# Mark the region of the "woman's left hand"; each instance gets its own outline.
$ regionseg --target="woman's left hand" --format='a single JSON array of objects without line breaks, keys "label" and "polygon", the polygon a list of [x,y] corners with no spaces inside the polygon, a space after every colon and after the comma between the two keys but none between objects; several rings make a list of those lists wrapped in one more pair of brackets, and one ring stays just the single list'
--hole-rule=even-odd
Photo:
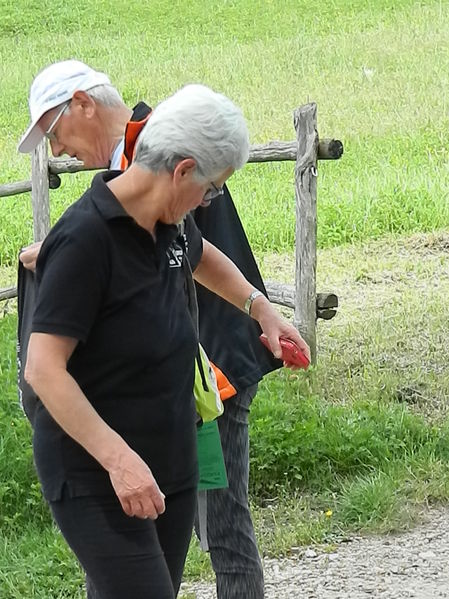
[{"label": "woman's left hand", "polygon": [[[282,349],[280,345],[279,338],[285,338],[294,342],[310,361],[310,349],[308,345],[294,326],[281,316],[265,296],[260,296],[254,300],[251,310],[251,316],[257,320],[267,338],[272,351],[276,358],[282,359]],[[299,367],[284,361],[284,365],[292,369],[296,369]]]}]

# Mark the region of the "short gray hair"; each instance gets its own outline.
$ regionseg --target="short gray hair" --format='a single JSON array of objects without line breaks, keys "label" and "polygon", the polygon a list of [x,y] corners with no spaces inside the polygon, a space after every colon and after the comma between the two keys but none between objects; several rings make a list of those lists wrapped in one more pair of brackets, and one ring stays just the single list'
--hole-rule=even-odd
[{"label": "short gray hair", "polygon": [[116,107],[124,104],[123,100],[120,94],[117,89],[113,86],[108,84],[104,84],[100,85],[97,85],[85,91],[94,101],[103,105],[106,107]]},{"label": "short gray hair", "polygon": [[212,180],[228,168],[239,169],[247,162],[249,153],[249,136],[247,126],[241,110],[228,98],[203,85],[191,84],[184,87],[156,107],[140,135],[136,151],[135,162],[142,167],[153,172],[165,171],[172,172],[182,159],[193,158],[197,164],[197,179]]}]

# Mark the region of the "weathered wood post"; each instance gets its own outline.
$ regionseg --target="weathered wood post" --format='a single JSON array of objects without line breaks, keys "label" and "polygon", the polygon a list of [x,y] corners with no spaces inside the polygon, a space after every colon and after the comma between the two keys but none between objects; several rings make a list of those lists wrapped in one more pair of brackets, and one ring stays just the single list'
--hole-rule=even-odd
[{"label": "weathered wood post", "polygon": [[49,189],[48,160],[48,149],[45,137],[32,153],[32,187],[31,191],[34,231],[34,240],[39,241],[43,240],[49,232],[50,226]]},{"label": "weathered wood post", "polygon": [[317,226],[317,156],[318,152],[317,109],[315,103],[310,103],[300,107],[294,111],[294,123],[298,143],[295,174],[296,216],[296,262],[295,285],[295,302],[294,323],[310,347],[312,364],[316,363],[316,265],[317,257],[316,248]]}]

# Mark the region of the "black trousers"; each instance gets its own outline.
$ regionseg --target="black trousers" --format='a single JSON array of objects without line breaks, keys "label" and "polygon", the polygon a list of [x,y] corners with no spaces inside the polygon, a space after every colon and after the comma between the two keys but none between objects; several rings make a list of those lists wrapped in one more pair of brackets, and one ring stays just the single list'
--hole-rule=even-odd
[{"label": "black trousers", "polygon": [[66,492],[61,501],[50,502],[52,513],[64,537],[85,570],[89,599],[124,599],[128,597],[135,599],[173,599],[177,596],[191,536],[196,506],[196,488],[166,496],[166,511],[154,521],[129,517],[124,513],[116,496],[94,496],[70,498]]}]

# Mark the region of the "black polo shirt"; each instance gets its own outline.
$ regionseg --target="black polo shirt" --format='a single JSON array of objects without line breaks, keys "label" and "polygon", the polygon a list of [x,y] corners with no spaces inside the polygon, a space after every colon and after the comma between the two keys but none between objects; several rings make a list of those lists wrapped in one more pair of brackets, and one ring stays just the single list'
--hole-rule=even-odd
[{"label": "black polo shirt", "polygon": [[[33,320],[32,331],[68,336],[80,340],[68,364],[68,369],[101,417],[146,461],[161,489],[166,494],[193,486],[197,480],[195,412],[193,395],[194,363],[197,341],[186,301],[183,269],[181,265],[184,244],[179,242],[177,227],[157,223],[155,240],[128,215],[106,185],[118,172],[96,174],[89,190],[67,210],[45,240],[37,262],[37,302]],[[46,498],[57,501],[65,484],[72,495],[114,493],[107,472],[53,420],[43,405],[39,403],[35,419],[34,440],[35,460]],[[188,255],[194,269],[202,254],[202,238],[192,219],[188,218],[185,230]]]}]

